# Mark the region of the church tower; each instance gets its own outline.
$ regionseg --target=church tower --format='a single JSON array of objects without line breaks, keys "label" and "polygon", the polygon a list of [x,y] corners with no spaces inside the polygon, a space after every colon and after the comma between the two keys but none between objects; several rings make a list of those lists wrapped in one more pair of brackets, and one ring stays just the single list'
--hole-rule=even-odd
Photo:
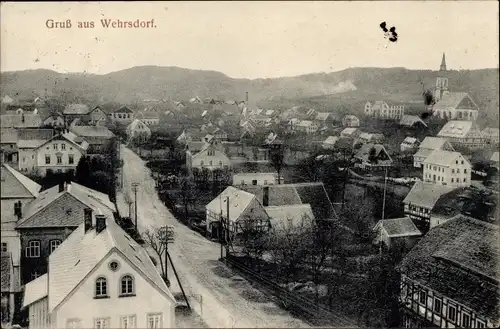
[{"label": "church tower", "polygon": [[439,72],[438,75],[436,79],[436,83],[434,95],[436,102],[440,100],[444,94],[448,92],[448,79],[445,75],[447,70],[445,58],[445,54],[443,53],[442,59]]}]

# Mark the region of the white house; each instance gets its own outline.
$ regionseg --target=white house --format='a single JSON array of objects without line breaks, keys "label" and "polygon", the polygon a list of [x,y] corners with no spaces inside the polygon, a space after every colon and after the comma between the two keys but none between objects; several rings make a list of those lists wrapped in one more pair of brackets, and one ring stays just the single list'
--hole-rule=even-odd
[{"label": "white house", "polygon": [[435,150],[423,162],[423,180],[426,182],[431,182],[435,184],[458,187],[463,187],[470,186],[471,182],[471,166],[467,159],[458,152],[454,152],[439,150]]},{"label": "white house", "polygon": [[399,242],[403,243],[408,247],[412,247],[422,235],[420,231],[415,225],[411,219],[407,217],[379,220],[373,229],[376,233],[374,243],[378,245],[381,244],[390,249],[395,243]]},{"label": "white house", "polygon": [[323,149],[334,149],[335,147],[335,145],[339,139],[339,137],[335,136],[330,136],[325,139],[325,140],[322,144]]},{"label": "white house", "polygon": [[[233,175],[233,185],[271,185],[278,184],[278,173],[260,173],[239,173]],[[282,178],[279,183],[284,183]]]},{"label": "white house", "polygon": [[404,105],[394,105],[390,106],[384,101],[376,101],[372,104],[369,100],[365,105],[364,111],[365,115],[372,117],[384,119],[395,119],[399,120],[404,114]]},{"label": "white house", "polygon": [[352,115],[346,115],[342,120],[342,125],[345,127],[359,127],[360,125],[360,121],[356,116]]},{"label": "white house", "polygon": [[300,121],[294,125],[295,129],[295,131],[303,132],[307,134],[312,134],[318,131],[319,127],[315,122],[308,120],[302,120]]},{"label": "white house", "polygon": [[129,141],[135,138],[149,138],[151,135],[151,131],[149,127],[144,123],[141,120],[135,119],[127,126],[126,131],[126,133],[128,137]]},{"label": "white house", "polygon": [[471,121],[459,121],[453,120],[446,123],[437,135],[437,137],[447,138],[451,144],[455,147],[462,147],[472,149],[480,149],[485,147],[485,141],[479,129],[475,123]]},{"label": "white house", "polygon": [[207,142],[199,152],[193,153],[188,149],[186,152],[186,165],[188,169],[196,168],[201,170],[205,168],[210,170],[221,169],[225,169],[231,167],[231,162],[229,158],[225,153],[223,149],[222,145],[220,141],[216,139],[212,139],[208,144]]},{"label": "white house", "polygon": [[175,328],[175,299],[157,270],[146,250],[137,243],[112,219],[97,214],[87,218],[49,257],[48,273],[28,283],[25,288],[23,307],[29,309],[30,329],[64,328]]},{"label": "white house", "polygon": [[401,152],[415,150],[419,145],[419,140],[413,137],[406,137],[401,144],[400,147]]},{"label": "white house", "polygon": [[413,156],[414,163],[414,167],[420,168],[422,163],[427,157],[431,153],[436,150],[454,151],[454,149],[450,142],[444,138],[434,137],[425,137],[425,138],[420,145],[418,151]]},{"label": "white house", "polygon": [[341,137],[357,138],[361,133],[361,131],[357,128],[352,127],[348,127],[348,128],[343,129],[340,134]]}]

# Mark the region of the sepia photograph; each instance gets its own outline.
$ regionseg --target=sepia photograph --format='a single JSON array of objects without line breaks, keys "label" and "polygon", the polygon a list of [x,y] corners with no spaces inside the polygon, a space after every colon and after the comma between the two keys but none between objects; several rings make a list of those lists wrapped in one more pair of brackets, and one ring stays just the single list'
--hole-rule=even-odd
[{"label": "sepia photograph", "polygon": [[500,328],[499,103],[499,2],[480,1],[242,1],[0,2],[1,327],[10,329],[129,328]]}]

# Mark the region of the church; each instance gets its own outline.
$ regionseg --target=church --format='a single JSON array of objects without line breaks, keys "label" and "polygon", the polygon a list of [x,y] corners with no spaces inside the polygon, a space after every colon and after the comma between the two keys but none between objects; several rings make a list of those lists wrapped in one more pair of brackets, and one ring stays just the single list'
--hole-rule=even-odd
[{"label": "church", "polygon": [[434,116],[450,120],[455,120],[476,121],[478,114],[478,107],[469,95],[464,92],[450,92],[448,81],[445,54],[443,53],[442,61],[440,67],[436,80],[436,84],[434,92],[434,98],[436,102],[433,108]]}]

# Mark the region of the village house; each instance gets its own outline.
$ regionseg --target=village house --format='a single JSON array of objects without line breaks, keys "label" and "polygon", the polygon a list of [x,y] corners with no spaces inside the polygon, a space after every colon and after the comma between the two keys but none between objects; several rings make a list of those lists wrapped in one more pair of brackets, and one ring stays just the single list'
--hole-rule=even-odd
[{"label": "village house", "polygon": [[400,151],[402,152],[417,150],[420,144],[418,140],[419,139],[417,139],[413,137],[406,137],[403,141],[400,146]]},{"label": "village house", "polygon": [[210,125],[212,126],[208,126],[203,129],[205,132],[211,135],[215,138],[221,141],[226,141],[228,137],[227,133],[222,129],[219,127],[215,125]]},{"label": "village house", "polygon": [[455,148],[459,147],[471,149],[480,149],[485,147],[485,141],[479,129],[475,123],[471,121],[454,121],[454,120],[446,123],[437,135],[439,137],[446,138],[453,146]]},{"label": "village house", "polygon": [[331,113],[325,112],[317,112],[315,117],[314,122],[318,127],[330,126],[334,123],[334,119]]},{"label": "village house", "polygon": [[69,104],[64,108],[63,113],[63,115],[65,119],[66,125],[69,126],[75,119],[88,114],[90,110],[89,106],[85,104]]},{"label": "village house", "polygon": [[347,115],[343,117],[342,122],[342,126],[347,127],[359,127],[360,125],[360,119],[353,115]]},{"label": "village house", "polygon": [[498,147],[500,139],[499,138],[500,129],[498,128],[493,128],[489,127],[484,129],[480,132],[485,141],[487,145]]},{"label": "village house", "polygon": [[362,132],[357,128],[351,127],[349,127],[344,129],[340,132],[340,136],[342,137],[346,137],[354,139],[358,138]]},{"label": "village house", "polygon": [[14,268],[11,253],[2,251],[1,254],[1,321],[2,327],[8,327],[12,321],[14,316],[15,311],[15,299],[18,288],[15,279]]},{"label": "village house", "polygon": [[0,131],[1,134],[0,139],[0,147],[1,155],[0,153],[2,163],[7,163],[17,167],[18,161],[18,148],[17,150],[18,133],[15,128],[2,128]]},{"label": "village house", "polygon": [[364,169],[374,168],[381,167],[388,167],[392,165],[393,161],[384,146],[380,144],[367,143],[362,145],[360,149],[355,153],[354,158],[356,160],[355,166]]},{"label": "village house", "polygon": [[226,169],[231,166],[231,162],[229,158],[225,153],[222,146],[221,142],[216,139],[213,139],[208,143],[198,152],[193,153],[190,149],[186,150],[186,165],[189,170],[196,168],[200,170],[205,169],[211,170],[220,169]]},{"label": "village house", "polygon": [[251,173],[245,172],[247,173],[238,173],[233,175],[233,186],[242,185],[269,185],[280,184],[284,183],[283,178],[280,179],[280,182],[278,182],[278,174],[273,172],[269,173],[262,173],[264,172],[256,173]]},{"label": "village house", "polygon": [[35,166],[38,172],[44,175],[48,175],[52,173],[75,172],[80,158],[86,156],[87,150],[89,145],[87,141],[71,132],[67,131],[57,135],[46,141],[34,149],[35,161]]},{"label": "village house", "polygon": [[229,186],[218,196],[206,205],[206,228],[208,233],[213,237],[218,237],[221,232],[221,225],[228,226],[231,236],[235,236],[246,228],[246,225],[254,225],[258,227],[269,227],[268,217],[261,203],[257,200],[256,196],[252,194],[235,187]]},{"label": "village house", "polygon": [[395,245],[399,246],[403,245],[410,250],[418,241],[422,235],[420,231],[409,217],[402,217],[404,218],[399,218],[379,220],[372,230],[375,232],[374,244],[389,249]]},{"label": "village house", "polygon": [[384,139],[384,138],[383,134],[377,133],[361,133],[358,138],[358,141],[362,143],[381,143]]},{"label": "village house", "polygon": [[448,83],[447,70],[445,58],[444,52],[438,75],[436,79],[436,85],[434,91],[434,98],[436,101],[432,108],[433,115],[442,118],[450,120],[461,120],[476,121],[478,114],[478,107],[469,95],[464,92],[450,92]]},{"label": "village house", "polygon": [[42,127],[42,117],[38,114],[27,114],[22,113],[18,114],[2,114],[0,117],[0,123],[1,129],[8,128],[27,128],[36,129]]},{"label": "village house", "polygon": [[314,214],[310,204],[292,204],[294,205],[274,206],[269,206],[265,207],[266,212],[269,216],[270,230],[278,234],[293,234],[295,229],[299,230],[313,226],[315,221]]},{"label": "village house", "polygon": [[108,154],[110,149],[115,146],[116,137],[107,127],[99,126],[75,126],[70,128],[70,132],[71,132],[77,136],[83,138],[89,145],[86,151],[86,156],[104,155]]},{"label": "village house", "polygon": [[335,148],[335,144],[337,143],[340,138],[336,136],[330,136],[326,138],[324,142],[323,140],[322,147],[324,149],[331,150]]},{"label": "village house", "polygon": [[135,115],[135,119],[138,119],[148,126],[154,125],[158,125],[160,121],[160,116],[158,112],[154,111],[140,111]]},{"label": "village house", "polygon": [[203,100],[200,97],[196,96],[194,97],[190,99],[189,98],[189,103],[196,104],[203,104]]},{"label": "village house", "polygon": [[109,116],[110,119],[114,122],[120,124],[129,124],[134,120],[133,115],[134,117],[134,112],[126,106],[123,106],[118,109],[113,111],[110,111]]},{"label": "village house", "polygon": [[190,141],[201,141],[206,134],[205,132],[200,129],[194,128],[188,128],[183,130],[181,134],[177,137],[176,141],[182,144],[185,144]]},{"label": "village house", "polygon": [[422,129],[427,128],[427,124],[418,116],[414,115],[403,115],[399,123],[401,126],[411,128]]},{"label": "village house", "polygon": [[172,294],[153,263],[147,251],[137,243],[110,217],[99,214],[90,214],[78,227],[48,258],[48,273],[28,283],[24,294],[23,307],[28,309],[30,328],[37,329],[58,328],[175,328],[175,308],[177,304]]},{"label": "village house", "polygon": [[468,160],[458,152],[454,152],[439,150],[435,150],[423,162],[423,180],[426,182],[430,182],[437,184],[457,187],[470,186],[471,182],[471,166]]},{"label": "village house", "polygon": [[39,193],[36,199],[26,204],[22,204],[21,209],[16,208],[18,219],[15,229],[20,233],[20,245],[21,255],[20,259],[21,273],[21,281],[23,285],[47,272],[47,258],[69,235],[84,219],[84,213],[90,211],[96,214],[103,214],[110,218],[114,217],[117,209],[106,194],[88,188],[74,182],[68,183],[63,182],[58,185]]},{"label": "village house", "polygon": [[419,168],[421,167],[422,163],[427,157],[431,153],[436,150],[454,151],[453,147],[448,140],[444,138],[434,137],[425,137],[425,138],[420,145],[418,151],[413,155],[413,159],[414,167]]},{"label": "village house", "polygon": [[130,141],[137,138],[146,140],[151,137],[151,131],[149,127],[140,120],[136,119],[135,119],[127,126],[126,130],[126,134],[129,141]]},{"label": "village house", "polygon": [[18,155],[18,170],[22,172],[34,173],[38,171],[37,166],[37,160],[36,151],[39,146],[45,143],[49,140],[53,138],[54,132],[52,129],[17,129],[18,139],[17,143]]},{"label": "village house", "polygon": [[500,278],[496,265],[496,258],[491,256],[500,254],[498,242],[500,238],[498,226],[461,215],[459,215],[447,222],[429,231],[405,257],[397,268],[401,275],[400,294],[400,301],[403,306],[402,322],[401,326],[408,328],[426,328],[430,327],[453,328],[497,328],[500,324],[499,318],[500,310],[500,299],[498,287]]},{"label": "village house", "polygon": [[51,127],[56,129],[59,128],[64,128],[66,123],[65,122],[64,116],[62,113],[48,109],[44,108],[39,110],[39,112],[42,119],[42,126],[45,127]]},{"label": "village house", "polygon": [[102,126],[107,122],[108,116],[106,112],[105,112],[101,107],[97,106],[86,115],[89,117],[89,122],[91,125],[98,126]]},{"label": "village house", "polygon": [[298,132],[302,132],[308,134],[313,134],[317,132],[319,128],[317,124],[312,121],[308,120],[303,120],[293,124],[294,129],[293,130]]},{"label": "village house", "polygon": [[364,112],[366,116],[382,119],[400,120],[404,114],[404,105],[395,105],[389,106],[386,102],[382,101],[376,101],[372,104],[369,100],[365,105]]}]

